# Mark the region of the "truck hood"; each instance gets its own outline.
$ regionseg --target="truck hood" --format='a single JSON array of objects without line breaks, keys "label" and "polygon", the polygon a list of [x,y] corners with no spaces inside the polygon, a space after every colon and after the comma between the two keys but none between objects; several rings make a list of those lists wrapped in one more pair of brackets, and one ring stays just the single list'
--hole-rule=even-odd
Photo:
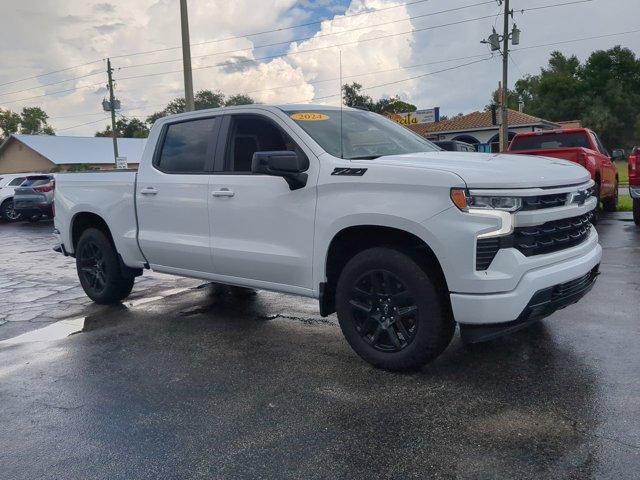
[{"label": "truck hood", "polygon": [[377,157],[377,159],[356,161],[360,164],[374,164],[443,170],[456,174],[464,180],[469,188],[516,188],[551,187],[584,183],[590,179],[590,173],[581,166],[571,162],[548,157],[525,155],[477,153],[439,151]]}]

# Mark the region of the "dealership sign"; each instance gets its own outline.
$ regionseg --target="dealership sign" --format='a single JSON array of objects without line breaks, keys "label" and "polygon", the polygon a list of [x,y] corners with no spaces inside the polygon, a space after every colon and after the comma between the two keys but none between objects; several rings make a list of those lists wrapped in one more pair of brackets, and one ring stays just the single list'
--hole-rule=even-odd
[{"label": "dealership sign", "polygon": [[412,112],[407,112],[389,115],[393,120],[404,125],[427,123],[432,123],[439,122],[440,118],[439,111],[439,106],[431,109],[423,109]]}]

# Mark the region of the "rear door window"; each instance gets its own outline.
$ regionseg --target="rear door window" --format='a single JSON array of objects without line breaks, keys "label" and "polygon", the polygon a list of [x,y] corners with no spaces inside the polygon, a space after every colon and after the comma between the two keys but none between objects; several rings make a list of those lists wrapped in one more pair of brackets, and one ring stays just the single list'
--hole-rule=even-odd
[{"label": "rear door window", "polygon": [[209,118],[192,120],[171,124],[166,127],[163,144],[160,153],[154,161],[154,166],[165,173],[180,174],[202,174],[212,170],[213,162],[213,153],[218,132],[218,117]]},{"label": "rear door window", "polygon": [[591,146],[585,133],[553,133],[530,136],[517,137],[514,140],[511,147],[511,151],[526,150],[539,150],[565,148],[582,148],[591,149]]},{"label": "rear door window", "polygon": [[14,178],[11,182],[9,182],[8,186],[18,186],[22,184],[25,180],[25,177]]}]

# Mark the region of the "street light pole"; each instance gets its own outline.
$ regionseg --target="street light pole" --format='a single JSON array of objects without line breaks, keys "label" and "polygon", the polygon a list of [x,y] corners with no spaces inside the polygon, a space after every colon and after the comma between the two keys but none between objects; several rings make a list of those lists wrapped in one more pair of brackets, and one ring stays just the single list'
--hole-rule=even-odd
[{"label": "street light pole", "polygon": [[505,0],[504,5],[504,20],[503,43],[503,71],[502,80],[501,111],[502,113],[501,118],[502,122],[500,132],[500,151],[503,152],[508,149],[508,133],[509,129],[508,122],[508,107],[507,103],[508,97],[508,66],[509,44],[509,18],[510,12],[509,8],[510,0]]},{"label": "street light pole", "polygon": [[195,109],[194,100],[193,85],[191,61],[189,30],[187,4],[187,0],[180,0],[181,31],[182,35],[183,68],[184,74],[185,99],[186,103],[186,111],[192,111]]}]

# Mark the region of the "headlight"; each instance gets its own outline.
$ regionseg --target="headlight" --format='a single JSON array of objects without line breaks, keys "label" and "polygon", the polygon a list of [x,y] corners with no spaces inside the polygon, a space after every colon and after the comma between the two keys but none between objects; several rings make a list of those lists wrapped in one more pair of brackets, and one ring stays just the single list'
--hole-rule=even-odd
[{"label": "headlight", "polygon": [[522,200],[520,197],[498,196],[470,195],[466,189],[451,189],[451,198],[454,204],[462,211],[469,211],[469,209],[477,209],[498,210],[508,212],[514,212],[518,210],[522,207]]}]

